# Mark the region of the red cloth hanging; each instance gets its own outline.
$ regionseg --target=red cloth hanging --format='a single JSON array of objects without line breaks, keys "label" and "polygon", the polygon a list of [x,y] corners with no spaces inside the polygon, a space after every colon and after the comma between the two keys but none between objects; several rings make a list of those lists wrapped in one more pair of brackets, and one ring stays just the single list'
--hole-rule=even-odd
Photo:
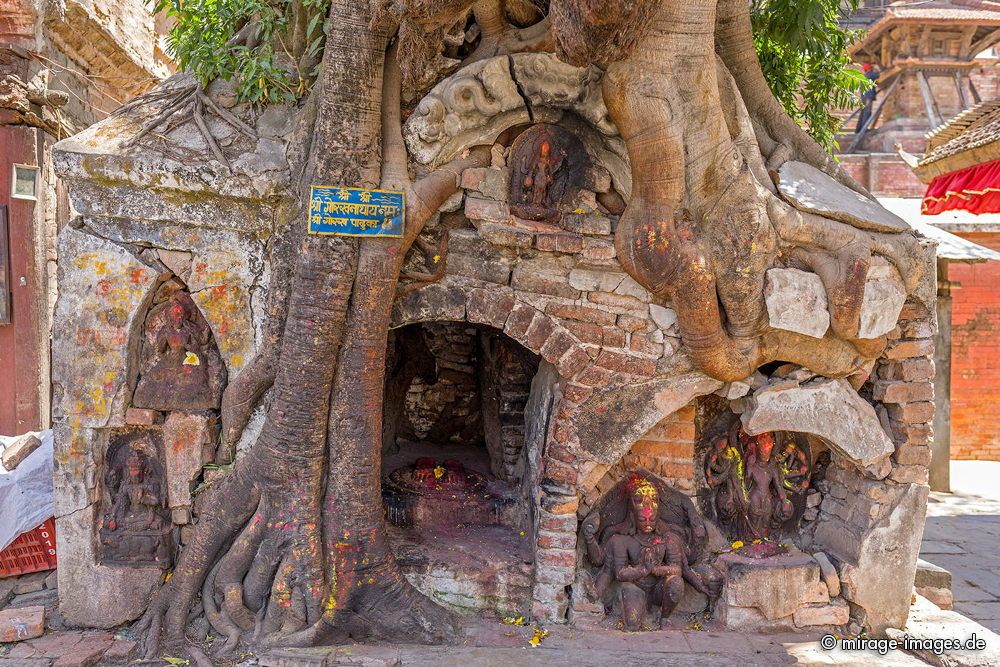
[{"label": "red cloth hanging", "polygon": [[936,177],[932,180],[923,198],[922,211],[923,215],[934,215],[950,210],[966,210],[975,214],[1000,213],[1000,158],[989,162],[958,170]]}]

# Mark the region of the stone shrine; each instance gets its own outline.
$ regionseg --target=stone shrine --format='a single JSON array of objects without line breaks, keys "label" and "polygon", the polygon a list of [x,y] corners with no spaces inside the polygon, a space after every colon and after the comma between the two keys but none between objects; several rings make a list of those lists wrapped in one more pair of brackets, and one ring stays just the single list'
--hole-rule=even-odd
[{"label": "stone shrine", "polygon": [[[656,299],[622,270],[613,234],[632,189],[628,152],[603,103],[597,71],[571,67],[548,55],[528,53],[481,60],[456,71],[418,100],[403,129],[413,171],[421,173],[483,142],[491,147],[492,164],[461,173],[461,191],[446,202],[417,243],[423,249],[447,248],[440,276],[408,282],[394,304],[385,387],[382,478],[391,545],[408,579],[435,600],[464,613],[515,614],[555,624],[590,617],[628,629],[667,627],[699,612],[728,627],[754,632],[901,627],[906,620],[927,498],[933,391],[926,363],[933,353],[933,247],[927,243],[928,280],[909,296],[895,267],[874,261],[865,278],[863,335],[885,348],[864,374],[830,378],[778,361],[728,384],[693,370],[671,303]],[[231,168],[180,157],[208,154],[199,137],[179,129],[167,133],[176,150],[122,147],[140,128],[136,120],[119,114],[60,144],[55,163],[69,189],[76,216],[59,237],[60,285],[53,347],[61,610],[69,622],[108,628],[140,616],[174,544],[184,544],[200,512],[197,490],[225,473],[231,454],[217,450],[219,396],[263,343],[264,297],[276,270],[267,260],[276,218],[295,198],[285,153],[293,125],[283,109],[232,108],[255,125],[255,140],[220,122],[211,129],[234,157]],[[818,339],[828,334],[830,305],[817,275],[790,260],[766,273],[770,326]],[[826,183],[806,169],[785,163],[775,195],[813,212],[829,210]],[[858,201],[849,215],[876,230],[904,231],[906,222]],[[259,407],[237,447],[236,457],[254,440],[264,419]],[[420,275],[430,263],[414,252],[403,274]]]}]

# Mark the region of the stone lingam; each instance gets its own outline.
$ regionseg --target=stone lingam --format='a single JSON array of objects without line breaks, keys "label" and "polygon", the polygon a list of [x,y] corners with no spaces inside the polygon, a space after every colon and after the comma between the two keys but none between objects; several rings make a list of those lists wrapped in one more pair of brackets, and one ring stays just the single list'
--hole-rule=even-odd
[{"label": "stone lingam", "polygon": [[401,527],[440,526],[446,523],[457,525],[512,525],[517,520],[514,516],[515,501],[491,490],[488,478],[483,474],[467,468],[457,459],[449,459],[439,462],[429,457],[419,457],[413,464],[400,467],[392,471],[383,482],[383,496],[387,517],[391,524]]}]

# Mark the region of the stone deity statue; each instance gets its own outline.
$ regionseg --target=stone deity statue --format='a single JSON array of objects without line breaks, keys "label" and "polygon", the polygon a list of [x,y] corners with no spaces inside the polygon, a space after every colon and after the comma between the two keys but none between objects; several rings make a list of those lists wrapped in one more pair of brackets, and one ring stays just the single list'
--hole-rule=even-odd
[{"label": "stone deity statue", "polygon": [[780,449],[776,444],[775,434],[765,433],[751,436],[742,431],[738,421],[734,421],[726,437],[719,437],[708,450],[705,461],[705,480],[714,493],[714,503],[718,521],[726,527],[731,537],[746,542],[763,541],[773,538],[780,529],[795,516],[796,510],[793,500],[809,486],[810,474],[809,458],[803,446],[789,436]]},{"label": "stone deity statue", "polygon": [[106,512],[100,532],[104,564],[141,565],[154,565],[165,569],[170,567],[172,546],[171,532],[172,528],[166,504],[166,495],[162,477],[141,447],[134,444],[127,448],[124,458],[111,466],[107,480],[111,503],[110,509]]},{"label": "stone deity statue", "polygon": [[218,408],[222,382],[218,376],[223,372],[218,352],[212,340],[210,329],[195,317],[196,307],[186,294],[178,292],[150,317],[147,326],[149,330],[142,352],[143,368],[132,400],[135,407],[165,411],[174,410],[199,410]]},{"label": "stone deity statue", "polygon": [[709,568],[697,572],[690,564],[691,549],[687,539],[689,533],[704,539],[704,527],[699,521],[697,526],[676,525],[663,520],[661,492],[646,476],[634,473],[623,483],[627,498],[627,513],[624,521],[611,525],[600,531],[601,513],[595,510],[583,521],[582,536],[590,563],[603,567],[595,582],[598,595],[603,596],[607,590],[613,590],[612,606],[619,606],[625,631],[640,630],[647,611],[658,608],[660,615],[660,628],[665,627],[671,614],[684,594],[685,582],[709,597],[717,595],[720,582],[715,571]]}]

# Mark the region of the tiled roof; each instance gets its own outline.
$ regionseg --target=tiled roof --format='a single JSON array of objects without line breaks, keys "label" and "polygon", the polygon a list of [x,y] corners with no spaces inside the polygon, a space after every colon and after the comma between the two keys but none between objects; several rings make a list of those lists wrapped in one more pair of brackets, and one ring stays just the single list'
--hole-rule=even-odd
[{"label": "tiled roof", "polygon": [[905,20],[934,20],[986,22],[1000,21],[1000,2],[969,0],[929,0],[925,2],[916,2],[890,6],[886,8],[886,16],[883,20],[893,17]]},{"label": "tiled roof", "polygon": [[887,29],[902,22],[919,22],[941,24],[976,24],[984,26],[1000,26],[1000,1],[980,0],[928,0],[895,4],[885,7],[885,14],[873,24],[865,35],[849,49],[853,54],[865,45],[877,42]]},{"label": "tiled roof", "polygon": [[1000,97],[979,104],[964,111],[928,134],[928,144],[926,152],[919,163],[918,168],[1000,140]]}]

